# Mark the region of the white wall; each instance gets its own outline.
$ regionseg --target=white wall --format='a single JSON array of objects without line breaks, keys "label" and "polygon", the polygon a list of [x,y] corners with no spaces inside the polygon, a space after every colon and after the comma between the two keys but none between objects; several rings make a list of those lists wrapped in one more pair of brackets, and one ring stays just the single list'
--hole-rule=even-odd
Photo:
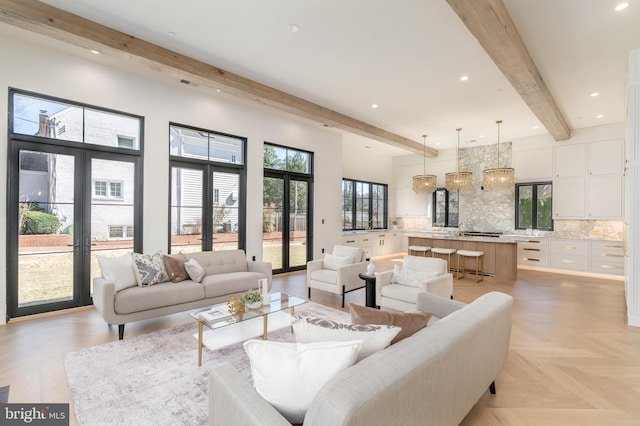
[{"label": "white wall", "polygon": [[[266,111],[263,107],[255,108],[230,100],[201,94],[177,82],[169,84],[150,78],[142,73],[135,73],[96,62],[90,53],[80,49],[66,47],[53,49],[48,45],[56,45],[47,39],[41,45],[38,37],[31,37],[35,42],[14,38],[0,34],[0,57],[4,58],[0,78],[0,117],[7,117],[8,86],[144,116],[144,155],[143,246],[144,252],[167,251],[169,183],[168,156],[169,151],[168,126],[169,121],[241,136],[248,138],[247,167],[247,255],[262,259],[262,143],[266,141],[314,152],[314,178],[315,252],[319,253],[321,247],[331,247],[340,239],[340,194],[342,171],[336,164],[341,164],[341,136],[331,131]],[[7,119],[0,119],[0,134],[3,140],[0,152],[0,212],[6,212]],[[0,324],[6,316],[6,275],[0,274]],[[0,270],[6,271],[6,248],[4,244],[0,247]],[[6,230],[3,225],[0,229],[0,240],[6,241]]]}]

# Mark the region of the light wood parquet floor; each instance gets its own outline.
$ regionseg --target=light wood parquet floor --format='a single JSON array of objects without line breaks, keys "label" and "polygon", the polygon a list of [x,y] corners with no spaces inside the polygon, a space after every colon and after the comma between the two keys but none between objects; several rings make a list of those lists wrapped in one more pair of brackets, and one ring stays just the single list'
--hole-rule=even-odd
[{"label": "light wood parquet floor", "polygon": [[[620,281],[520,270],[516,282],[500,282],[488,279],[476,284],[472,279],[455,280],[453,297],[466,303],[489,291],[500,291],[514,296],[513,326],[510,350],[506,366],[496,380],[497,395],[493,396],[486,392],[464,420],[462,425],[599,425],[640,425],[640,329],[625,325],[624,283]],[[62,360],[63,354],[111,341],[117,340],[117,327],[108,327],[94,308],[89,308],[22,320],[15,320],[0,328],[0,386],[11,385],[9,402],[71,402]],[[126,325],[125,338],[189,322],[189,318],[183,313]],[[305,273],[301,272],[274,276],[274,288],[306,298]],[[336,295],[313,290],[312,301],[340,309],[340,298]],[[364,305],[364,289],[347,294],[347,301]],[[375,260],[378,271],[392,268],[391,258]],[[75,424],[75,417],[71,414],[71,424]]]}]

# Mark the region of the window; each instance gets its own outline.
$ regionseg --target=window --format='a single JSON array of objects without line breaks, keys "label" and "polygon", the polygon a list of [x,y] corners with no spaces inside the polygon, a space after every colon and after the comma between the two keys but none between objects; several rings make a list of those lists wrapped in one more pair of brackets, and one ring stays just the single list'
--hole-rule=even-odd
[{"label": "window", "polygon": [[220,189],[218,188],[214,188],[214,203],[219,203],[220,201]]},{"label": "window", "polygon": [[263,160],[264,168],[267,169],[279,170],[304,174],[308,175],[312,173],[311,168],[311,153],[280,146],[269,144],[265,144],[264,149],[264,156]]},{"label": "window", "polygon": [[49,171],[48,155],[43,153],[22,151],[20,154],[20,170],[24,171],[47,172]]},{"label": "window", "polygon": [[134,147],[134,138],[122,136],[118,136],[117,139],[118,143],[118,147],[123,148],[133,149]]},{"label": "window", "polygon": [[127,225],[109,225],[109,238],[133,238],[133,226]]},{"label": "window", "polygon": [[94,183],[94,197],[122,199],[123,197],[123,183],[121,182],[110,181],[96,180]]},{"label": "window", "polygon": [[178,157],[206,160],[219,163],[244,164],[244,153],[245,139],[238,137],[205,130],[175,125],[170,125],[170,155]]},{"label": "window", "polygon": [[388,186],[385,184],[381,184],[369,182],[343,179],[342,190],[342,196],[343,230],[357,230],[380,229],[387,229]]},{"label": "window", "polygon": [[528,183],[516,184],[516,201],[515,205],[516,229],[528,229],[553,230],[552,209],[552,182],[542,182],[538,183]]},{"label": "window", "polygon": [[442,227],[458,227],[459,207],[459,192],[451,192],[443,188],[440,188],[433,192],[433,200],[432,204],[433,208],[433,226]]}]

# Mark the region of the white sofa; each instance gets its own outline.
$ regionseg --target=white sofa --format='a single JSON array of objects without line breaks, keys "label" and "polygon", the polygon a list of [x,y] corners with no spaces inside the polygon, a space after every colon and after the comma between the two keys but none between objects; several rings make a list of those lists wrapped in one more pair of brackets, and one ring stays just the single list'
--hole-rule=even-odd
[{"label": "white sofa", "polygon": [[[303,425],[361,426],[416,425],[457,426],[486,391],[496,392],[495,381],[506,362],[511,332],[512,296],[492,291],[467,304],[426,293],[419,293],[416,309],[420,311],[431,312],[440,320],[432,319],[427,327],[393,345],[371,355],[333,377],[317,394],[306,414]],[[248,381],[243,378],[229,362],[213,365],[210,372],[209,407],[209,425],[216,426],[238,425],[251,426],[266,426],[289,425],[285,418],[259,395]]]},{"label": "white sofa", "polygon": [[358,275],[362,273],[366,273],[367,269],[366,255],[362,248],[336,245],[333,250],[332,255],[337,257],[346,258],[350,258],[350,264],[346,264],[335,269],[328,267],[325,259],[312,260],[307,263],[307,276],[308,296],[311,300],[311,289],[313,288],[337,294],[342,296],[342,306],[344,309],[345,294],[364,287],[365,283]]},{"label": "white sofa", "polygon": [[270,262],[247,261],[244,250],[227,250],[225,251],[212,251],[183,254],[189,259],[194,259],[203,267],[205,274],[201,282],[195,282],[189,279],[177,283],[171,282],[164,282],[145,287],[135,286],[116,291],[115,283],[102,277],[94,278],[93,303],[107,323],[119,325],[119,339],[123,339],[125,323],[148,319],[225,302],[229,295],[246,292],[250,289],[257,289],[259,279],[268,278],[269,289],[271,288],[272,270]]},{"label": "white sofa", "polygon": [[406,255],[403,259],[402,268],[406,268],[410,271],[432,273],[437,275],[423,280],[418,284],[408,285],[405,283],[396,282],[397,277],[393,270],[376,273],[376,303],[382,307],[390,308],[401,311],[407,311],[415,309],[418,294],[422,292],[430,293],[443,297],[453,299],[453,276],[447,271],[447,263],[444,259],[418,256]]}]

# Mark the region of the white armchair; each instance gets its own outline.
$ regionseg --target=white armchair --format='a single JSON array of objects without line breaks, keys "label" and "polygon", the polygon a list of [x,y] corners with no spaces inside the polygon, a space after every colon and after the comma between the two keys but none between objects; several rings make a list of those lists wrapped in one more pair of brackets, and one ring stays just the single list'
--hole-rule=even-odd
[{"label": "white armchair", "polygon": [[332,254],[325,254],[325,259],[313,260],[307,263],[307,276],[308,296],[311,300],[311,288],[317,289],[337,294],[342,295],[342,307],[344,307],[345,293],[365,287],[365,282],[359,278],[359,274],[366,272],[367,264],[364,251],[361,248],[336,245]]},{"label": "white armchair", "polygon": [[401,311],[415,310],[417,295],[422,292],[434,294],[448,299],[453,297],[453,276],[447,270],[447,263],[445,259],[426,257],[421,257],[408,255],[403,257],[403,266],[396,265],[394,270],[376,273],[376,303],[381,306]]}]

